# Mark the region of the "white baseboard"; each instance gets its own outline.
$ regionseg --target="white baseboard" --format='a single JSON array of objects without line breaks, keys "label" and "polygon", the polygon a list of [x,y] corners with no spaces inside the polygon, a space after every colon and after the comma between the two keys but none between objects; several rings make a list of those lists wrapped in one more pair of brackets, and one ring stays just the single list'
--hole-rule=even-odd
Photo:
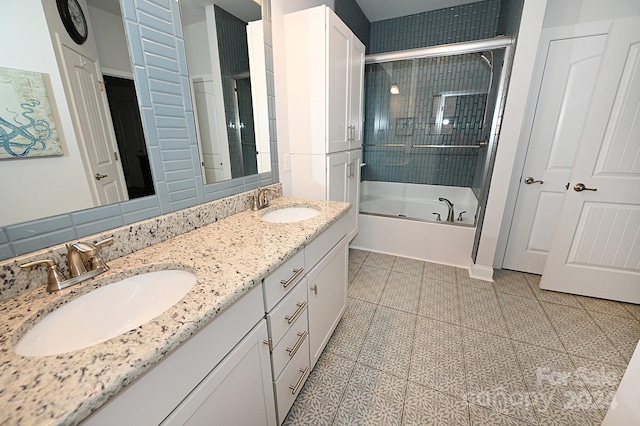
[{"label": "white baseboard", "polygon": [[472,278],[485,281],[493,282],[493,273],[494,269],[492,267],[488,267],[480,265],[476,265],[472,260],[469,267],[469,276]]}]

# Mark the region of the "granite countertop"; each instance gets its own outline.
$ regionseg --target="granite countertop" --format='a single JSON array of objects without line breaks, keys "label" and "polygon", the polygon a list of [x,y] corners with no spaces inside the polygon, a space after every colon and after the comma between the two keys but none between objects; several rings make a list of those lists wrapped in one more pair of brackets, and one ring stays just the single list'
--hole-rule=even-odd
[{"label": "granite countertop", "polygon": [[[214,318],[347,212],[350,206],[346,203],[296,199],[281,197],[272,201],[271,207],[257,212],[245,211],[185,234],[109,262],[110,270],[96,278],[53,294],[46,293],[44,284],[35,290],[0,304],[0,425],[40,425],[75,424],[80,422]],[[55,356],[26,357],[15,354],[13,350],[20,337],[50,311],[97,288],[139,273],[166,269],[183,269],[196,273],[197,283],[183,299],[171,308],[144,325],[105,342],[83,349]],[[314,218],[294,223],[267,223],[258,218],[265,212],[287,206],[318,207],[322,212]]]}]

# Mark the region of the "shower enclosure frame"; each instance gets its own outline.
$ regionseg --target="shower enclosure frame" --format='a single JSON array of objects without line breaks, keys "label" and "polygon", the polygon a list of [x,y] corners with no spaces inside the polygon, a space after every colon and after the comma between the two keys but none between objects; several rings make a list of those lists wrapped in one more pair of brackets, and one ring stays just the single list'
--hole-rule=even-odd
[{"label": "shower enclosure frame", "polygon": [[[497,147],[496,143],[499,135],[499,126],[502,119],[507,84],[514,41],[512,37],[506,36],[499,36],[489,39],[484,39],[390,52],[365,55],[365,65],[414,59],[431,58],[476,53],[505,48],[502,69],[496,94],[496,99],[487,141],[483,144],[467,145],[420,145],[411,147],[434,148],[454,148],[487,149],[487,153],[482,170],[482,177],[479,194],[476,194],[478,198],[474,227],[478,225],[478,220],[481,216],[480,211],[484,206],[482,202],[486,197],[486,192],[488,188],[490,174]],[[470,226],[456,223],[447,223],[451,225]],[[396,146],[396,144],[381,144],[385,146]],[[374,213],[363,213],[374,215]]]},{"label": "shower enclosure frame", "polygon": [[497,147],[497,143],[506,97],[506,93],[513,56],[514,40],[510,37],[500,36],[495,38],[443,45],[394,52],[369,55],[365,57],[365,64],[387,62],[406,59],[449,56],[470,53],[476,53],[488,50],[504,49],[504,56],[501,73],[498,80],[494,80],[496,93],[492,119],[487,136],[487,147],[478,147],[488,150],[482,169],[481,182],[478,195],[478,205],[474,225],[446,224],[454,226],[443,226],[443,222],[435,222],[365,213],[359,213],[359,233],[351,243],[352,247],[372,251],[450,265],[468,269],[472,256],[473,247],[479,226],[482,227],[482,211],[486,200]]}]

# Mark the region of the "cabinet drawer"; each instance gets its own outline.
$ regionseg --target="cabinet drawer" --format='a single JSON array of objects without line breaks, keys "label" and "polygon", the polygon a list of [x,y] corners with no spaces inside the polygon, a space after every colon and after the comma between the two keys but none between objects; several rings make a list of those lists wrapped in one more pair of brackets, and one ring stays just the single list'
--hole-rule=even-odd
[{"label": "cabinet drawer", "polygon": [[[286,334],[274,348],[272,353],[273,377],[277,379],[290,360],[300,351],[303,350],[301,346],[309,346],[308,331],[308,321],[306,307],[301,315],[295,321]],[[300,287],[306,291],[306,285],[301,282]]]},{"label": "cabinet drawer", "polygon": [[264,280],[264,290],[265,312],[269,312],[295,285],[305,275],[305,255],[304,250],[301,250]]},{"label": "cabinet drawer", "polygon": [[267,321],[273,346],[276,346],[297,319],[302,316],[306,317],[307,297],[306,285],[305,284],[306,280],[297,284],[294,288],[271,312],[267,314]]},{"label": "cabinet drawer", "polygon": [[308,344],[303,344],[289,363],[275,383],[276,400],[278,419],[278,425],[282,423],[309,374],[309,348]]},{"label": "cabinet drawer", "polygon": [[346,235],[349,222],[349,216],[345,215],[305,247],[305,252],[307,269],[310,269],[317,263],[339,242],[342,237]]}]

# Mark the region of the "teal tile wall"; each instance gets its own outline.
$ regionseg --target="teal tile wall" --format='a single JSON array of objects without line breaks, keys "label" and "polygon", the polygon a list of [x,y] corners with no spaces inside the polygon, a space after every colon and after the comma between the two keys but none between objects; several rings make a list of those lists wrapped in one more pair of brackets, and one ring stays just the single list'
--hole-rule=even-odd
[{"label": "teal tile wall", "polygon": [[367,46],[369,42],[371,24],[361,9],[356,0],[335,0],[334,8],[336,13],[344,23],[346,23],[356,36]]},{"label": "teal tile wall", "polygon": [[488,0],[479,2],[375,22],[371,23],[371,30],[369,48],[368,53],[377,53],[401,50],[495,37],[497,29],[500,5],[500,0]]},{"label": "teal tile wall", "polygon": [[[365,108],[364,161],[367,165],[362,169],[363,180],[369,180],[469,187],[473,184],[479,156],[482,150],[459,148],[411,148],[412,145],[474,145],[484,140],[482,126],[489,82],[491,76],[490,69],[479,54],[409,60],[389,63],[367,65],[365,75]],[[434,134],[430,131],[434,96],[444,93],[463,93],[467,95],[456,97],[456,111],[451,134]],[[398,125],[408,119],[411,127],[408,131],[403,131]],[[390,94],[391,84],[396,84],[401,92],[397,95]],[[400,144],[404,147],[374,146],[382,144]]]}]

